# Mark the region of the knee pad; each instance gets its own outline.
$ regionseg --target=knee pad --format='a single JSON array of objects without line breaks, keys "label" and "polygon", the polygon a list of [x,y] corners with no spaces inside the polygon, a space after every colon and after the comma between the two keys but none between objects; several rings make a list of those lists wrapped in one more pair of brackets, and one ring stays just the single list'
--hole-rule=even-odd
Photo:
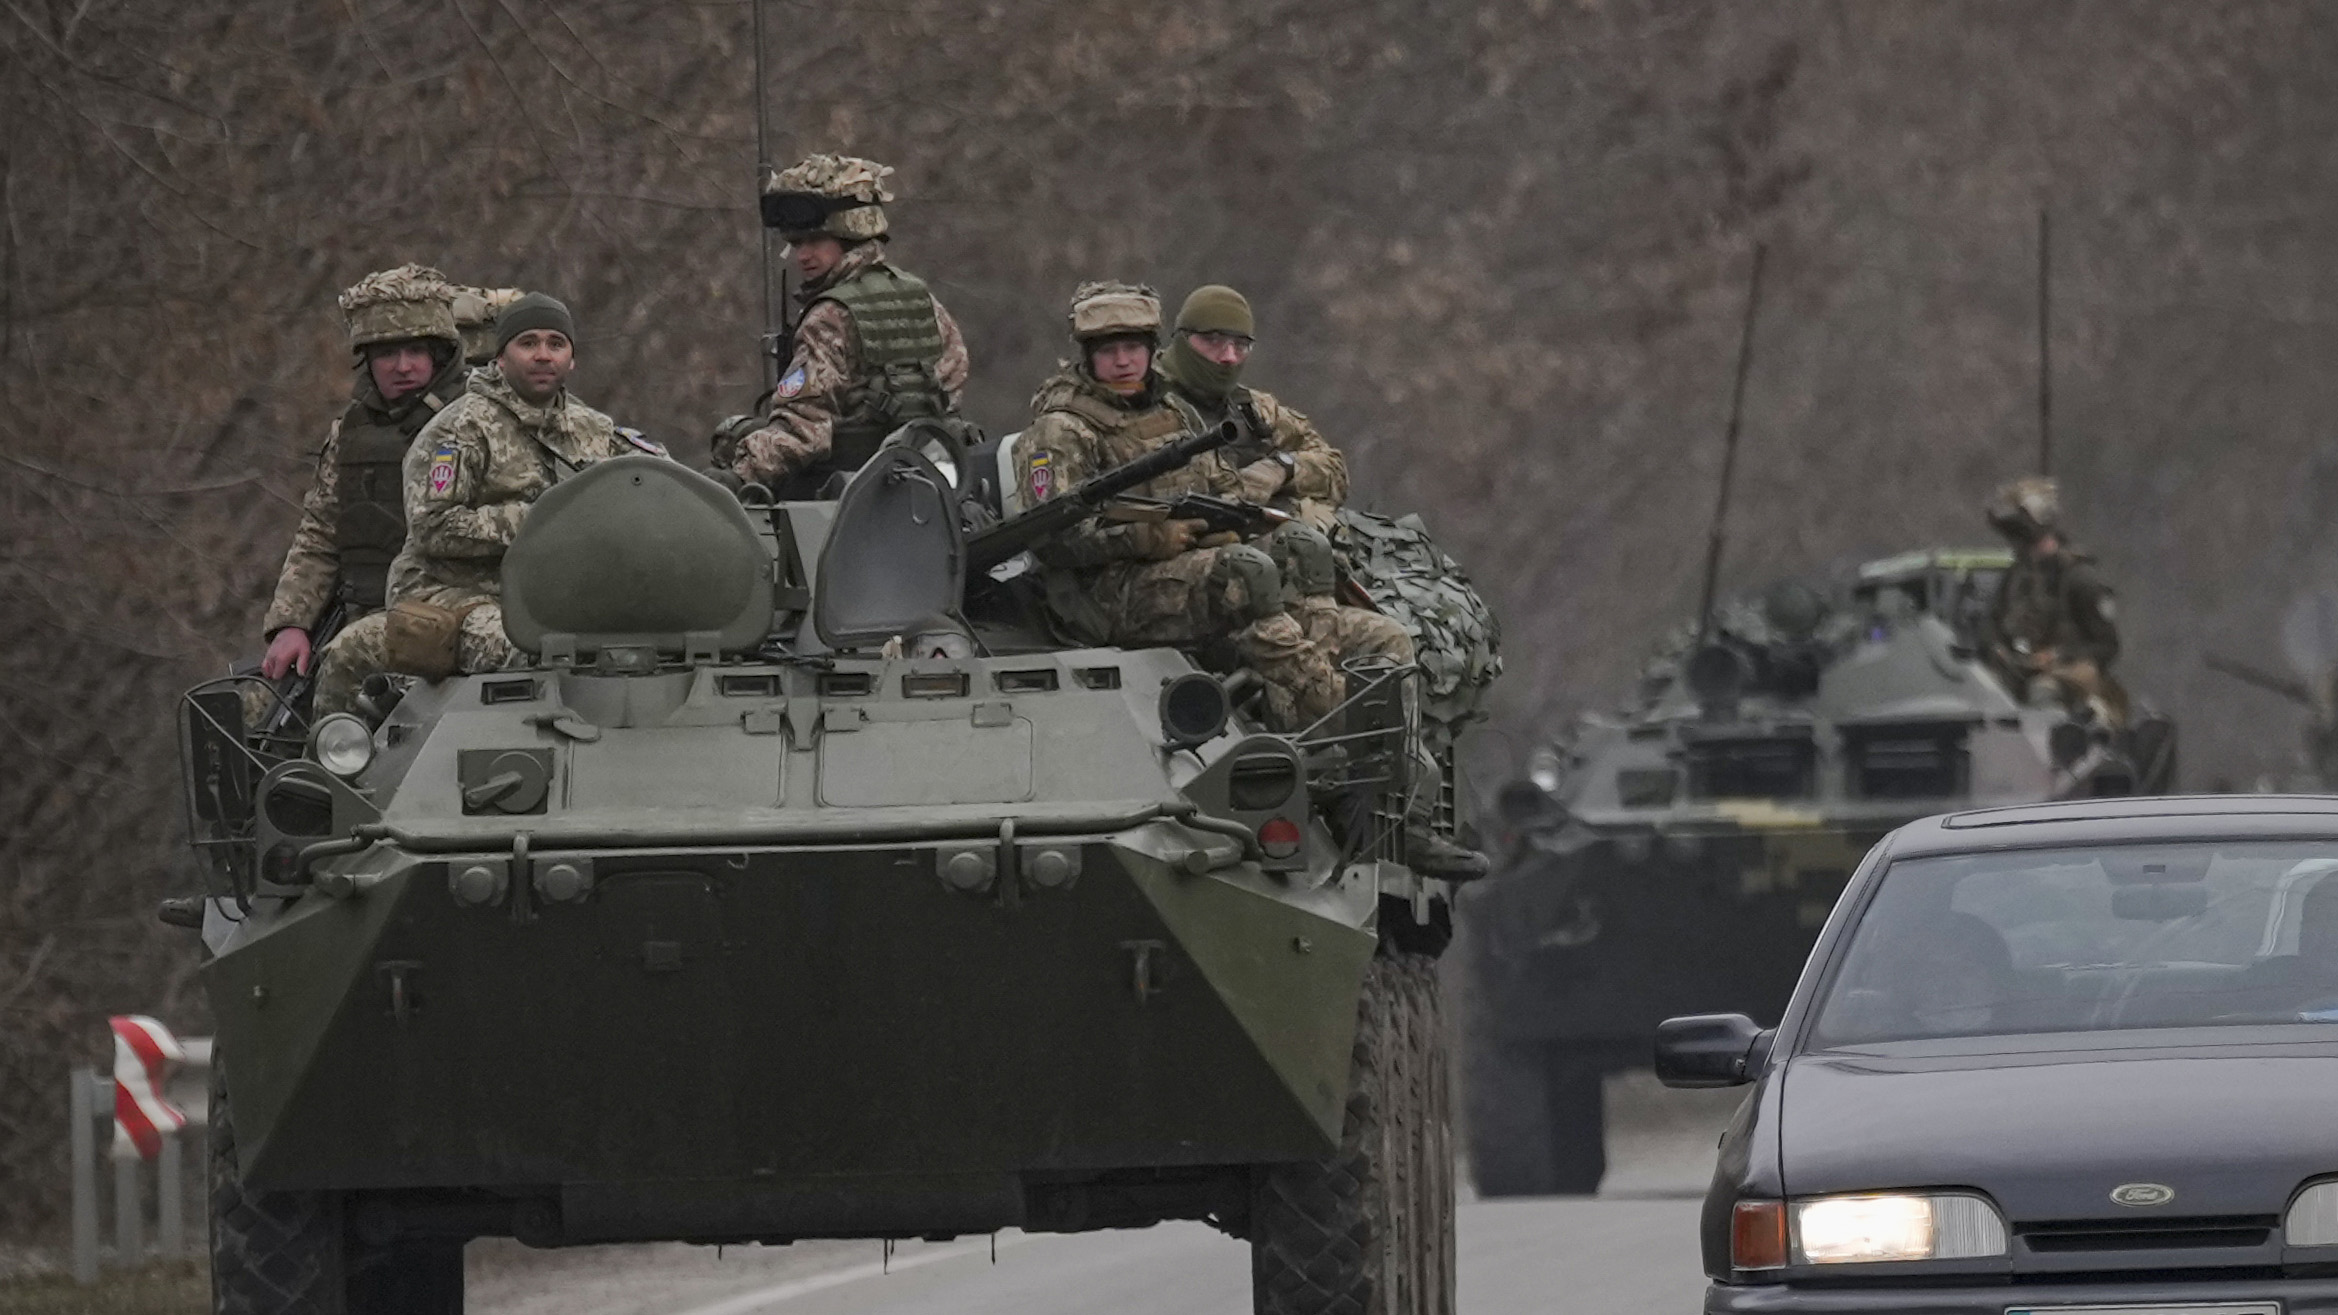
[{"label": "knee pad", "polygon": [[1216,549],[1209,577],[1211,592],[1224,601],[1232,618],[1240,622],[1255,621],[1278,613],[1284,608],[1282,576],[1274,560],[1268,553],[1248,544],[1237,544]]},{"label": "knee pad", "polygon": [[1286,603],[1305,597],[1328,596],[1334,591],[1337,581],[1336,557],[1327,537],[1319,530],[1301,521],[1293,520],[1280,525],[1264,540],[1263,547],[1279,570]]}]

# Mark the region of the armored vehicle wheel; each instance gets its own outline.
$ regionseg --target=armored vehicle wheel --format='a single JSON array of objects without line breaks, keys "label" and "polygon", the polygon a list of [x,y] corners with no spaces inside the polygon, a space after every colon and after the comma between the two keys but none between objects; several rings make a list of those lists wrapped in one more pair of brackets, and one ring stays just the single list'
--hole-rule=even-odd
[{"label": "armored vehicle wheel", "polygon": [[459,1315],[463,1308],[462,1244],[455,1241],[409,1242],[367,1247],[351,1239],[340,1196],[329,1192],[249,1191],[240,1183],[232,1112],[221,1062],[212,1066],[209,1160],[213,1310],[222,1315]]},{"label": "armored vehicle wheel", "polygon": [[1340,1150],[1328,1160],[1275,1167],[1260,1177],[1252,1211],[1254,1310],[1259,1315],[1449,1315],[1455,1308],[1453,1147],[1450,1139],[1448,1050],[1434,958],[1385,946],[1368,968],[1352,1062],[1354,1075]]},{"label": "armored vehicle wheel", "polygon": [[1597,1062],[1545,1044],[1487,1042],[1472,1047],[1468,1077],[1471,1175],[1480,1195],[1488,1197],[1590,1194],[1595,1192],[1605,1172],[1603,1071]]}]

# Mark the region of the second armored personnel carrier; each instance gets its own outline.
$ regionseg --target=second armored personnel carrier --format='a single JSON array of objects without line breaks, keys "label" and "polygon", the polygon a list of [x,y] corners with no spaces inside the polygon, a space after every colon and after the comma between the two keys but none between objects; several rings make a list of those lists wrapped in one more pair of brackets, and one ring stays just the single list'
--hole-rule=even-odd
[{"label": "second armored personnel carrier", "polygon": [[2147,711],[2121,732],[2017,699],[1981,657],[1981,623],[2011,556],[2001,549],[1915,551],[1863,565],[1848,586],[1828,592],[1793,582],[1720,608],[1711,625],[1685,630],[1646,669],[1635,702],[1620,715],[1586,716],[1501,793],[1508,848],[1495,877],[1466,891],[1471,999],[1467,1062],[1471,1159],[1479,1191],[1490,1195],[1592,1191],[1605,1171],[1603,1076],[1645,1063],[1655,1024],[1674,1013],[1723,1010],[1775,1019],[1843,883],[1876,838],[1918,816],[1981,805],[2171,790],[2176,756],[2172,725]]},{"label": "second armored personnel carrier", "polygon": [[1065,647],[1028,622],[1011,579],[967,578],[967,455],[893,444],[833,502],[745,508],[707,479],[654,457],[604,461],[546,492],[505,562],[503,605],[520,666],[417,686],[373,719],[325,718],[297,758],[253,755],[232,685],[195,690],[184,718],[193,827],[218,883],[203,909],[204,975],[217,1021],[214,1268],[223,1311],[458,1311],[465,1240],[499,1234],[544,1247],[661,1239],[709,1243],[1083,1230],[1201,1219],[1251,1243],[1257,1310],[1450,1312],[1454,1279],[1444,1043],[1433,962],[1450,934],[1449,888],[1407,870],[1393,829],[1413,757],[1403,668],[1353,669],[1341,716],[1302,735],[1270,734],[1245,711],[1239,688],[1176,651]]}]

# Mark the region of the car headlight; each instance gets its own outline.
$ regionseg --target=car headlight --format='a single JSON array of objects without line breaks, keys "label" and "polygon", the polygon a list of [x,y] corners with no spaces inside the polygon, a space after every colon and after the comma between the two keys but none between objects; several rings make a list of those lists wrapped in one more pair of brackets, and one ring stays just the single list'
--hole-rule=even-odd
[{"label": "car headlight", "polygon": [[1984,1198],[1966,1194],[1862,1194],[1815,1198],[1791,1203],[1791,1240],[1794,1261],[1801,1264],[1822,1265],[1964,1259],[2000,1256],[2008,1254],[2007,1228],[1997,1209]]},{"label": "car headlight", "polygon": [[370,764],[375,751],[371,731],[360,718],[346,713],[336,713],[323,718],[317,723],[312,736],[312,749],[315,760],[328,771],[344,779],[356,776]]},{"label": "car headlight", "polygon": [[2310,1184],[2292,1202],[2284,1218],[2285,1245],[2295,1247],[2319,1247],[2338,1246],[2338,1179]]}]

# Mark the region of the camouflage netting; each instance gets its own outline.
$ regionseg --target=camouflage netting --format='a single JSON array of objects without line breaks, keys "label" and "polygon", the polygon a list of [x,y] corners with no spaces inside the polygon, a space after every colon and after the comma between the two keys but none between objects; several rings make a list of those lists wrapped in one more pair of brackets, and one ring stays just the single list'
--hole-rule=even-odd
[{"label": "camouflage netting", "polygon": [[1502,670],[1500,622],[1461,566],[1437,546],[1417,513],[1395,519],[1342,507],[1332,539],[1346,577],[1362,587],[1380,611],[1402,622],[1414,641],[1421,674],[1421,711],[1428,724],[1431,749],[1441,752],[1451,746],[1466,726],[1484,716],[1484,700]]},{"label": "camouflage netting", "polygon": [[[2058,473],[2071,527],[2122,590],[2130,683],[2183,713],[2190,770],[2242,779],[2291,751],[2281,705],[2199,667],[2213,636],[2270,646],[2292,599],[2338,581],[2337,268],[2327,256],[2338,29],[2314,3],[2177,0],[1754,6],[1710,0],[1419,3],[1220,0],[1087,7],[895,0],[879,6],[772,6],[774,163],[822,150],[895,165],[892,245],[959,316],[975,358],[967,414],[1003,433],[1061,351],[1064,298],[1086,279],[1239,286],[1255,305],[1262,339],[1245,377],[1303,410],[1350,455],[1362,506],[1422,514],[1503,617],[1508,668],[1488,708],[1510,745],[1626,688],[1651,639],[1694,606],[1750,242],[1771,246],[1724,590],[1930,542],[1977,542],[1981,498],[2032,460],[2036,206],[2055,207]],[[12,0],[0,28],[0,763],[0,1235],[50,1219],[64,1183],[64,1067],[104,1057],[104,1013],[147,1009],[200,1033],[189,939],[150,920],[156,896],[184,889],[170,715],[176,691],[258,647],[256,629],[318,440],[346,394],[349,357],[334,294],[369,271],[416,260],[465,285],[545,289],[593,328],[575,384],[585,400],[684,449],[761,389],[750,8],[742,4],[249,0]]]}]

